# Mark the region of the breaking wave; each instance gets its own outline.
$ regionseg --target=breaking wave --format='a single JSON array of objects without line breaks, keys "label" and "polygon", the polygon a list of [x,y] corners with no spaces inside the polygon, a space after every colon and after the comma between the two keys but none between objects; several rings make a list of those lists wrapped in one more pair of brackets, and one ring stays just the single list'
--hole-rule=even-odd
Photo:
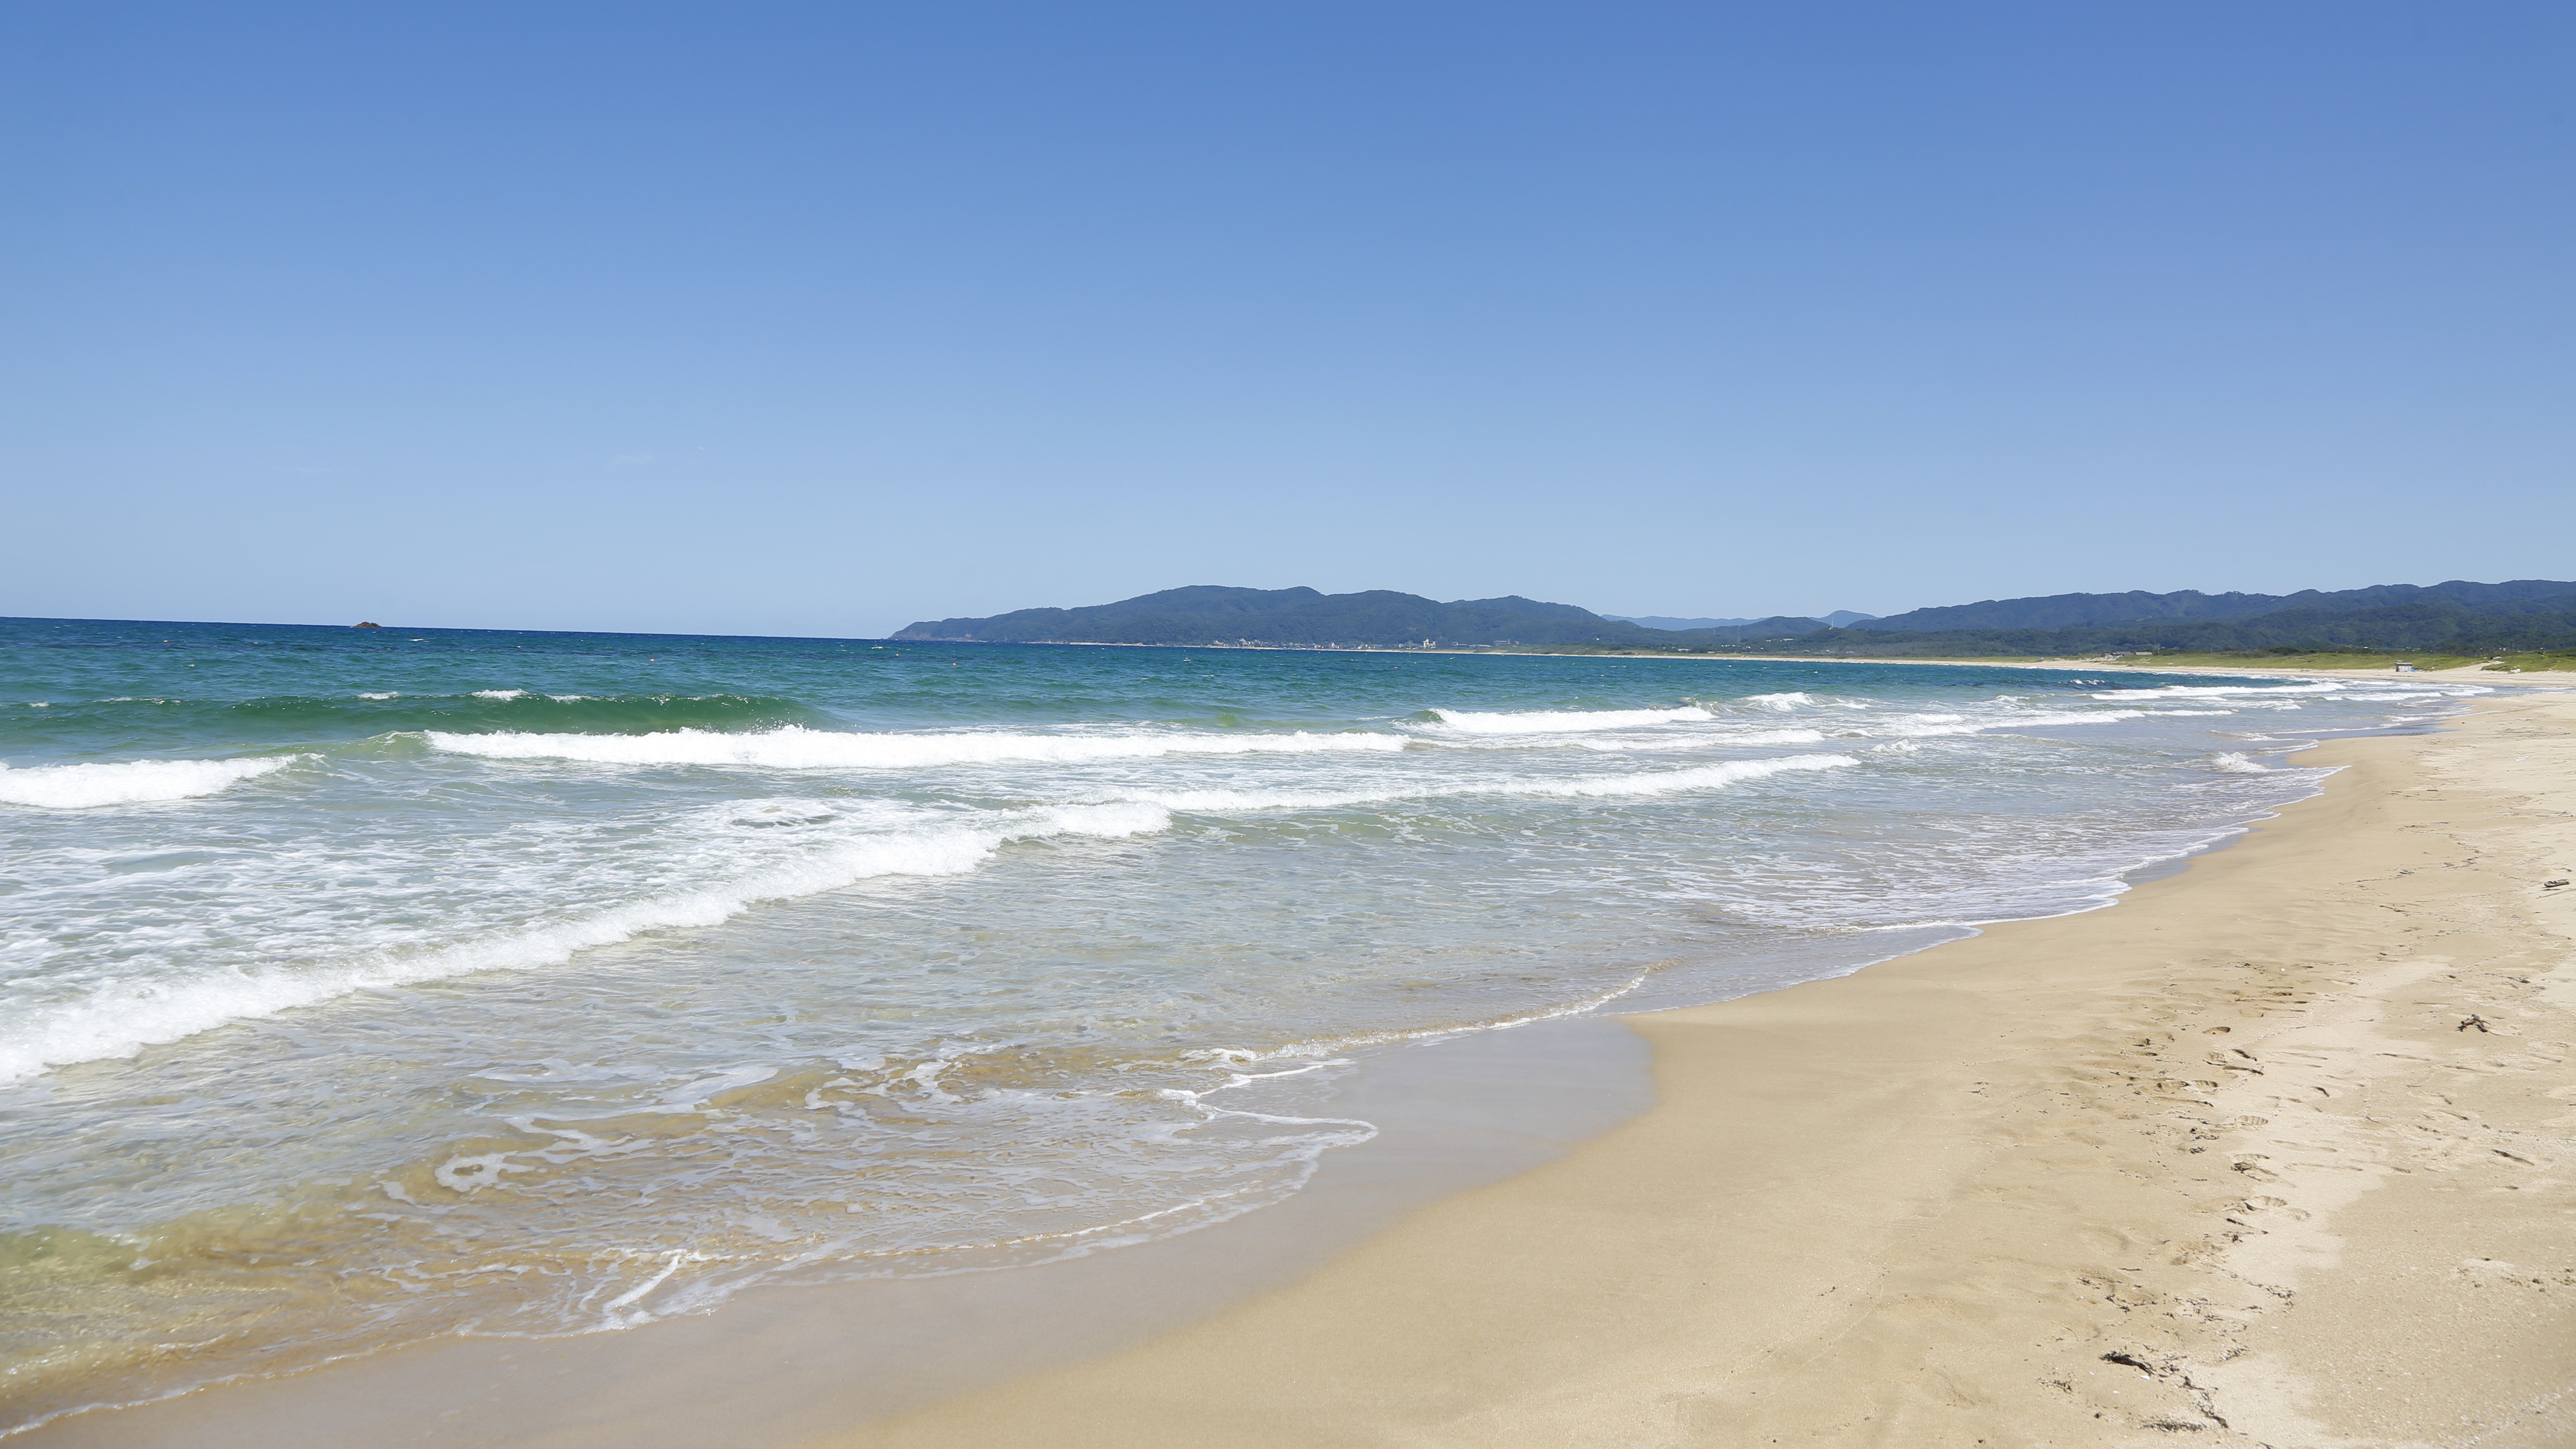
[{"label": "breaking wave", "polygon": [[1567,733],[1606,729],[1617,729],[1676,722],[1706,722],[1716,718],[1710,711],[1695,705],[1669,709],[1580,711],[1484,712],[1433,708],[1429,712],[1443,725],[1468,733],[1495,734]]},{"label": "breaking wave", "polygon": [[2252,695],[2305,695],[2339,693],[2351,687],[2339,681],[2326,681],[2317,683],[2207,686],[2187,686],[2179,685],[2118,690],[2094,693],[2091,697],[2098,700],[2129,701],[2151,698],[2216,697]]},{"label": "breaking wave", "polygon": [[797,769],[838,768],[905,768],[1020,761],[1063,763],[1142,759],[1179,755],[1218,756],[1264,753],[1387,752],[1403,750],[1407,742],[1400,736],[1370,733],[1052,735],[995,733],[908,734],[835,732],[792,726],[746,735],[689,729],[641,735],[597,735],[507,732],[472,734],[429,731],[426,740],[438,750],[493,759],[556,759],[625,765],[734,765]]},{"label": "breaking wave", "polygon": [[272,773],[301,756],[238,760],[137,761],[14,768],[0,764],[0,802],[51,809],[77,809],[116,805],[175,801],[217,794],[244,780]]},{"label": "breaking wave", "polygon": [[808,857],[701,890],[633,901],[534,928],[417,952],[382,951],[336,963],[226,969],[214,977],[167,983],[120,983],[61,1006],[26,1011],[0,1037],[0,1081],[16,1080],[54,1065],[133,1055],[146,1046],[171,1042],[235,1021],[263,1017],[372,989],[421,983],[486,971],[524,970],[562,964],[580,951],[624,942],[650,931],[713,926],[761,902],[811,895],[882,876],[955,876],[971,871],[1010,843],[1059,836],[1117,838],[1157,832],[1169,826],[1169,813],[1160,807],[1131,803],[1048,808],[976,824],[940,825],[849,840]]},{"label": "breaking wave", "polygon": [[1124,795],[1120,798],[1182,812],[1216,813],[1275,810],[1326,809],[1411,800],[1484,797],[1561,798],[1646,797],[1721,788],[1778,774],[1836,769],[1858,765],[1856,757],[1838,754],[1807,754],[1769,759],[1733,761],[1686,769],[1557,779],[1531,778],[1373,790],[1183,790]]}]

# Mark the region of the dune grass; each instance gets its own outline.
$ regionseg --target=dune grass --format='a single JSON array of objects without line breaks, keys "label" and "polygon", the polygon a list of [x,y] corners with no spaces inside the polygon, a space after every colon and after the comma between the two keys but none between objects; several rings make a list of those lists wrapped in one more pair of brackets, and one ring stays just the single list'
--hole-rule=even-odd
[{"label": "dune grass", "polygon": [[2555,651],[2551,652],[2511,654],[2485,666],[2487,671],[2502,672],[2553,672],[2576,671],[2576,651]]}]

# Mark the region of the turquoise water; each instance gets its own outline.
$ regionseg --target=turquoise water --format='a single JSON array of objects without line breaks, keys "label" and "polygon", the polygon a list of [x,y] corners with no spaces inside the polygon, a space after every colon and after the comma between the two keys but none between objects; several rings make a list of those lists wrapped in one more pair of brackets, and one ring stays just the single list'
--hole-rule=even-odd
[{"label": "turquoise water", "polygon": [[1294,1193],[1320,1156],[1373,1130],[1334,1110],[1334,1081],[1403,1043],[1570,1013],[1711,1000],[1845,970],[2000,919],[2083,909],[2116,895],[2124,872],[2190,852],[2314,786],[2290,757],[2319,734],[2431,718],[2477,687],[2385,679],[2321,684],[1973,667],[1013,646],[14,620],[0,627],[0,1265],[10,1422],[434,1333],[585,1333],[708,1308],[748,1283],[1001,1267],[1187,1230]]}]

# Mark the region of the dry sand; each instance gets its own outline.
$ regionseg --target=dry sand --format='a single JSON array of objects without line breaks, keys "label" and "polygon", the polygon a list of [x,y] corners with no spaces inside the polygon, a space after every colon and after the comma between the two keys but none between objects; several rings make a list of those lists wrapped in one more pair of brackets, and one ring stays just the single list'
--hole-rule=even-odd
[{"label": "dry sand", "polygon": [[1630,1018],[1654,1049],[1660,1105],[1551,1166],[1426,1206],[1300,1281],[1130,1350],[835,1434],[815,1446],[1435,1446],[1897,1445],[2562,1446],[2576,1443],[2576,1079],[2576,887],[2543,888],[2576,868],[2576,695],[2486,701],[2445,734],[2338,742],[2302,762],[2346,765],[2324,794],[2105,912],[2012,925],[1851,976],[1711,1007]]},{"label": "dry sand", "polygon": [[[811,1449],[911,1446],[1262,1446],[2097,1445],[2576,1446],[2576,950],[2576,854],[2576,693],[2489,700],[2447,733],[2333,743],[2302,762],[2345,765],[2324,794],[2102,912],[2012,925],[1843,978],[1714,1006],[1623,1019],[1651,1048],[1659,1105],[1543,1167],[1435,1201],[1412,1193],[1445,1172],[1484,1182],[1490,1150],[1426,1175],[1422,1152],[1353,1150],[1286,1206],[1169,1242],[1017,1273],[786,1290],[628,1333],[537,1343],[453,1339],[131,1409],[75,1415],[8,1442],[34,1449],[333,1449],[353,1444],[764,1449],[843,1424]],[[1437,1073],[1470,1116],[1529,1067]],[[1587,1047],[1556,1067],[1623,1075],[1634,1058]]]}]

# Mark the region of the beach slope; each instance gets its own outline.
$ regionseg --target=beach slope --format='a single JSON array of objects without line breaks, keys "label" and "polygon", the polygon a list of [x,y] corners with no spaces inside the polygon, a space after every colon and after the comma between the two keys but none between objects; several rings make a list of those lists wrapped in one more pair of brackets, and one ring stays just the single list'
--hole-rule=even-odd
[{"label": "beach slope", "polygon": [[2342,766],[2323,794],[2103,912],[2016,924],[1846,977],[1705,1008],[1632,1018],[1654,1050],[1660,1105],[1551,1166],[1425,1207],[1296,1284],[1104,1360],[1039,1375],[832,1436],[816,1449],[979,1444],[1299,1446],[2027,1445],[2538,1446],[2576,1442],[2576,1140],[2568,1044],[2576,1028],[2576,886],[2546,887],[2576,866],[2576,696],[2492,699],[2441,734],[2334,742],[2301,761]]}]

